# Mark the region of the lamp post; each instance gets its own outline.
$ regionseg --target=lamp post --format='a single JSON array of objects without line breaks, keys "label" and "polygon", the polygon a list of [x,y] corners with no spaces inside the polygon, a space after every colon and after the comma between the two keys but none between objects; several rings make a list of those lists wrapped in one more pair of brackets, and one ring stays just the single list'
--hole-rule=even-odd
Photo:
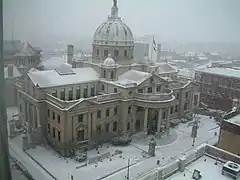
[{"label": "lamp post", "polygon": [[4,72],[4,68],[3,49],[3,4],[3,0],[0,0],[0,179],[3,180],[11,180],[11,173],[9,161],[8,139],[7,126],[6,106],[5,103],[5,91]]}]

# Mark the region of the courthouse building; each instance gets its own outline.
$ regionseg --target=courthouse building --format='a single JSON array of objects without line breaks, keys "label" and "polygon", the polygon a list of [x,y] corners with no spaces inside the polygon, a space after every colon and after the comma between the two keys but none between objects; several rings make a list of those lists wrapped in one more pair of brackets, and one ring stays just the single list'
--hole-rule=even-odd
[{"label": "courthouse building", "polygon": [[73,46],[68,46],[68,62],[72,67],[64,65],[58,67],[52,70],[46,70],[40,71],[32,68],[28,73],[22,76],[17,83],[18,93],[18,104],[20,112],[20,120],[28,127],[29,141],[38,144],[43,143],[45,139],[53,147],[63,155],[69,155],[74,148],[85,149],[95,144],[101,143],[109,140],[113,137],[127,133],[131,134],[141,131],[159,133],[164,132],[168,133],[170,121],[174,119],[182,117],[192,112],[194,100],[194,86],[191,81],[183,80],[179,80],[177,74],[179,70],[166,63],[156,65],[149,60],[141,61],[134,60],[134,40],[133,35],[130,29],[122,20],[118,15],[118,8],[115,0],[110,15],[106,22],[102,23],[97,29],[93,38],[93,46],[92,61],[86,61],[74,59]]}]

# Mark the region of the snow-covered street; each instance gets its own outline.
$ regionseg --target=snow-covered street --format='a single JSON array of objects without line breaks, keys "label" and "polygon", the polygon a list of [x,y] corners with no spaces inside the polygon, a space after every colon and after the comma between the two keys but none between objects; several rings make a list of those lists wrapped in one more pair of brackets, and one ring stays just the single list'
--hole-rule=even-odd
[{"label": "snow-covered street", "polygon": [[[148,173],[159,165],[157,165],[157,160],[160,160],[160,165],[162,165],[168,163],[185,152],[203,143],[207,141],[210,144],[214,144],[218,141],[218,137],[214,134],[219,132],[219,128],[214,120],[208,117],[199,115],[200,123],[198,133],[194,147],[192,145],[193,140],[191,137],[191,127],[188,122],[184,124],[180,124],[171,130],[170,137],[165,137],[157,141],[156,156],[151,158],[144,158],[142,155],[142,151],[148,151],[147,139],[140,133],[133,136],[133,140],[131,145],[123,147],[116,146],[112,146],[108,144],[104,144],[102,148],[99,148],[99,153],[102,154],[109,152],[113,155],[116,150],[121,150],[123,155],[116,155],[111,157],[111,161],[109,158],[105,159],[100,162],[87,165],[88,166],[82,166],[86,163],[79,163],[73,159],[60,157],[56,152],[49,147],[38,147],[34,149],[27,150],[27,153],[52,174],[56,179],[61,180],[69,179],[71,173],[74,178],[81,178],[85,180],[100,179],[107,179],[122,180],[125,178],[127,171],[127,162],[130,158],[130,175],[131,179],[136,179]],[[16,157],[17,157],[32,175],[36,179],[54,179],[44,170],[24,152],[21,150],[21,136],[17,136],[17,137],[10,139],[10,153]],[[97,155],[97,151],[94,149],[88,152],[88,157],[93,157]],[[167,144],[167,139],[169,138],[169,144]]]}]

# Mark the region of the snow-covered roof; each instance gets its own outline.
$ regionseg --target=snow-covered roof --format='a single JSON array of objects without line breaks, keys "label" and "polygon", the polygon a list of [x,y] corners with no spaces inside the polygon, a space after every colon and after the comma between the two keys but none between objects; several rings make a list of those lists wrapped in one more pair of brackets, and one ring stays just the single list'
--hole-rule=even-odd
[{"label": "snow-covered roof", "polygon": [[67,61],[65,57],[55,56],[57,57],[52,57],[40,63],[38,66],[40,66],[44,68],[44,70],[52,70],[57,69],[61,67],[71,67],[71,65],[67,63]]},{"label": "snow-covered roof", "polygon": [[119,76],[118,81],[116,81],[116,83],[124,86],[125,85],[132,84],[134,83],[138,85],[139,84],[151,75],[152,74],[140,71],[134,70],[130,70],[126,72]]},{"label": "snow-covered roof", "polygon": [[[19,77],[21,75],[18,69],[15,65],[9,64],[8,66],[4,68],[4,77],[6,78],[10,78]],[[10,67],[12,70],[12,72],[10,72]]]},{"label": "snow-covered roof", "polygon": [[4,41],[3,45],[4,53],[4,58],[7,59],[12,56],[31,56],[36,54],[39,53],[39,52],[34,49],[29,43],[20,41],[21,40],[14,40],[12,41]]},{"label": "snow-covered roof", "polygon": [[211,74],[215,74],[223,76],[238,78],[240,78],[240,70],[229,68],[222,68],[218,67],[215,67],[211,68],[207,68],[199,70],[197,71]]},{"label": "snow-covered roof", "polygon": [[178,172],[166,179],[169,180],[193,180],[193,173],[195,169],[199,171],[202,177],[201,179],[208,180],[216,179],[219,180],[228,180],[232,179],[231,177],[226,175],[222,175],[222,170],[223,164],[221,163],[215,164],[216,160],[215,159],[208,156],[204,156],[187,166],[185,171],[183,172]]},{"label": "snow-covered roof", "polygon": [[108,56],[104,61],[102,65],[104,66],[111,67],[115,66],[116,64],[114,60],[111,56],[111,54],[108,55]]},{"label": "snow-covered roof", "polygon": [[157,73],[160,74],[168,73],[177,72],[177,68],[168,63],[156,63],[157,67]]},{"label": "snow-covered roof", "polygon": [[34,72],[29,72],[28,75],[35,85],[36,86],[37,85],[44,88],[45,87],[62,86],[72,84],[76,84],[80,83],[96,81],[99,80],[99,76],[97,72],[92,68],[74,68],[71,73],[67,74],[65,73],[61,74],[61,71],[59,74],[59,71],[55,70],[38,71]]},{"label": "snow-covered roof", "polygon": [[224,121],[226,121],[234,124],[240,126],[240,115],[237,115],[227,120]]}]

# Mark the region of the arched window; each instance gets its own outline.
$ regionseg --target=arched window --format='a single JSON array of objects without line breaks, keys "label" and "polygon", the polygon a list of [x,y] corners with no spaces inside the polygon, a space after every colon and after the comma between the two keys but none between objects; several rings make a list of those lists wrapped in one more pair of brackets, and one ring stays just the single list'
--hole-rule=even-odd
[{"label": "arched window", "polygon": [[104,69],[103,73],[103,77],[106,78],[106,71]]},{"label": "arched window", "polygon": [[111,79],[114,79],[114,73],[115,72],[111,71]]}]

